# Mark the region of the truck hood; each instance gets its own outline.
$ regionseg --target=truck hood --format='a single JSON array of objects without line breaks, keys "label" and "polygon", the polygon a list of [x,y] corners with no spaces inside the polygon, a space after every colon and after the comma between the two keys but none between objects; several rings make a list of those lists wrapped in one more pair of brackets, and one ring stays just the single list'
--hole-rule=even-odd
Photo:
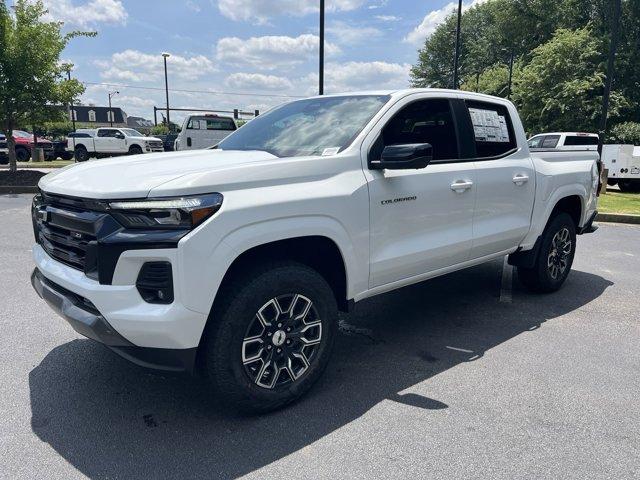
[{"label": "truck hood", "polygon": [[[248,166],[279,158],[269,153],[261,151],[240,151],[198,150],[194,151],[156,153],[89,161],[68,166],[42,177],[38,185],[44,191],[50,193],[84,198],[103,199],[142,198],[149,196],[152,190],[154,196],[206,193],[211,187],[211,182],[197,186],[186,179],[205,176],[210,180],[227,178],[232,171],[234,177],[241,176]],[[169,191],[163,191],[161,185],[171,183],[173,188]],[[186,183],[179,182],[181,177],[185,177]],[[260,168],[262,172],[270,169]]]}]

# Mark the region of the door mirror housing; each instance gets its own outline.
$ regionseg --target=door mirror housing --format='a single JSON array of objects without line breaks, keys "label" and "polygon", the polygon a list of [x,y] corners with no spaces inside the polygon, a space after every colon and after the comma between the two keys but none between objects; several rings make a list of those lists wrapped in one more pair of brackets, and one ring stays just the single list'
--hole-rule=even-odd
[{"label": "door mirror housing", "polygon": [[120,133],[122,132],[118,132],[115,134],[115,138],[119,139],[123,139],[125,138],[124,134]]},{"label": "door mirror housing", "polygon": [[421,143],[419,144],[413,144],[391,145],[385,147],[381,155],[381,160],[370,161],[370,169],[374,170],[391,169],[395,170],[404,169],[423,169],[430,163],[433,158],[432,145],[428,143]]}]

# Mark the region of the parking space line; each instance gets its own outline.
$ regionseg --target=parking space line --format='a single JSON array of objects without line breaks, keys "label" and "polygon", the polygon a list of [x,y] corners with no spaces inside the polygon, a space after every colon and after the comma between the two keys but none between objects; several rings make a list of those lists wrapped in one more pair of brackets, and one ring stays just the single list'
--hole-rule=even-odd
[{"label": "parking space line", "polygon": [[500,303],[512,303],[512,291],[513,271],[513,267],[508,264],[508,258],[506,255],[504,258],[502,272],[500,299],[499,298]]}]

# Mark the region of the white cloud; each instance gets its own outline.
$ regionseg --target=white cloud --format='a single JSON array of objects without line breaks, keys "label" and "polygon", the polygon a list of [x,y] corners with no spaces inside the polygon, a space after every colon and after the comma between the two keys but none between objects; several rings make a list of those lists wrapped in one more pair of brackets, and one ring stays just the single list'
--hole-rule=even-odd
[{"label": "white cloud", "polygon": [[[447,17],[457,11],[458,2],[450,2],[441,8],[430,12],[425,16],[421,23],[410,32],[403,40],[408,43],[420,44],[435,31],[438,26],[445,21]],[[463,4],[463,12],[472,7],[486,2],[488,0],[471,0]]]},{"label": "white cloud", "polygon": [[292,84],[290,80],[284,77],[254,73],[235,73],[228,76],[225,81],[225,85],[230,88],[241,90],[251,90],[255,91],[268,90],[276,91],[287,90],[291,88]]},{"label": "white cloud", "polygon": [[[348,92],[362,90],[395,89],[407,88],[409,75],[410,65],[404,64],[390,63],[380,61],[362,62],[330,63],[325,66],[325,91],[333,93]],[[317,74],[313,73],[302,79],[306,87],[306,94],[311,95],[317,91]]]},{"label": "white cloud", "polygon": [[[279,36],[272,36],[252,37],[248,39],[242,39],[235,37],[226,37],[219,40],[216,47],[217,59],[235,65],[247,65],[259,69],[268,70],[300,64],[317,55],[319,42],[319,37],[311,34],[304,34],[297,37]],[[332,55],[339,52],[339,47],[327,42],[325,46],[326,55]]]},{"label": "white cloud", "polygon": [[387,22],[393,22],[401,20],[401,17],[400,17],[393,15],[376,15],[373,17],[380,21]]},{"label": "white cloud", "polygon": [[342,21],[333,21],[326,29],[326,33],[336,43],[342,45],[353,45],[363,43],[374,38],[381,36],[382,32],[376,28],[372,27],[362,27],[350,25],[349,23]]},{"label": "white cloud", "polygon": [[200,12],[201,10],[201,8],[199,4],[192,0],[186,0],[185,5],[189,10],[196,12]]},{"label": "white cloud", "polygon": [[[109,60],[95,60],[95,65],[102,69],[100,74],[103,78],[122,81],[130,81],[137,82],[162,80],[164,71],[163,60],[160,54],[151,54],[129,49],[121,52],[114,53]],[[202,55],[190,57],[184,57],[177,55],[173,55],[168,58],[168,70],[171,78],[195,79],[216,71],[215,67],[211,59]]]},{"label": "white cloud", "polygon": [[[282,15],[295,16],[304,16],[318,11],[318,0],[218,0],[218,7],[221,14],[228,18],[238,21],[248,21],[258,24],[267,24],[271,18]],[[358,8],[363,4],[365,0],[329,0],[325,3],[327,12],[344,11],[350,11]]]},{"label": "white cloud", "polygon": [[69,25],[75,25],[84,28],[95,26],[102,23],[107,24],[122,25],[126,23],[128,15],[123,5],[121,0],[92,0],[83,3],[77,4],[71,0],[44,0],[45,7],[49,10],[48,18],[57,21],[62,21]]}]

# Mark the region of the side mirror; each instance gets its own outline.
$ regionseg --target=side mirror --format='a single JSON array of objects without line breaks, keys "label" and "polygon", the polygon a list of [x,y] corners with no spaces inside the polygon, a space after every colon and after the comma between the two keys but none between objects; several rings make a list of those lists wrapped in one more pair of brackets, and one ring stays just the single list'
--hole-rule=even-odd
[{"label": "side mirror", "polygon": [[115,138],[119,139],[123,139],[125,138],[124,134],[123,134],[119,132],[115,134]]},{"label": "side mirror", "polygon": [[381,155],[380,160],[370,162],[370,169],[374,170],[391,169],[397,170],[402,169],[423,169],[430,163],[433,157],[432,149],[432,145],[427,143],[417,144],[391,145],[385,147]]}]

